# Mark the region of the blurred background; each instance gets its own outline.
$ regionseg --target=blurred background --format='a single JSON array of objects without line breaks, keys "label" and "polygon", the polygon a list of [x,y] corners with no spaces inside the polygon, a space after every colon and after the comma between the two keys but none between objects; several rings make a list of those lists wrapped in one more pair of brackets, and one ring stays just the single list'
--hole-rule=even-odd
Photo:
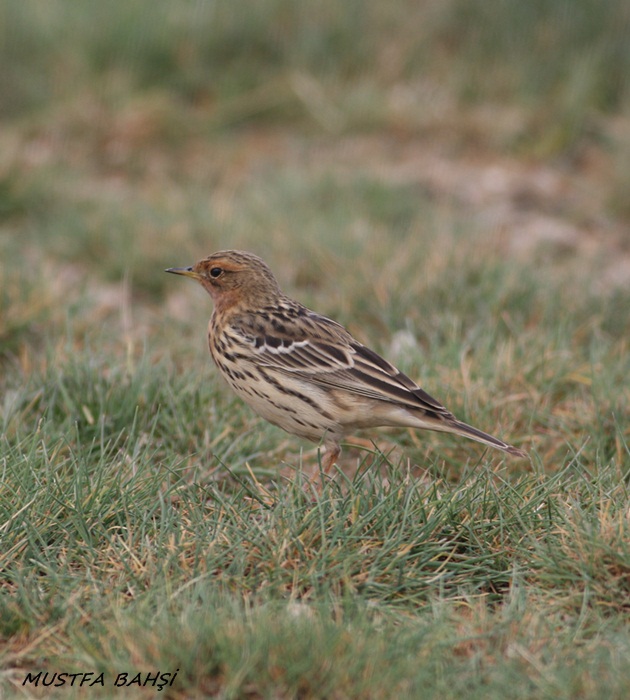
[{"label": "blurred background", "polygon": [[[98,346],[132,358],[146,350],[158,358],[169,346],[180,359],[193,347],[207,362],[203,333],[210,306],[203,293],[162,272],[165,267],[186,265],[220,248],[247,248],[266,258],[289,293],[347,324],[360,338],[378,345],[418,377],[428,371],[412,351],[434,352],[456,375],[434,368],[443,384],[463,383],[461,348],[480,348],[475,370],[489,375],[497,370],[490,350],[514,337],[524,353],[545,353],[526,339],[550,333],[573,353],[597,337],[620,341],[627,331],[630,278],[630,4],[625,0],[444,0],[340,1],[230,0],[170,2],[165,0],[7,0],[2,4],[0,54],[0,352],[28,371],[42,359],[33,349],[52,344],[57,355],[93,336]],[[593,363],[586,353],[568,364]]]},{"label": "blurred background", "polygon": [[7,0],[0,11],[2,38],[0,49],[0,214],[4,239],[9,232],[33,243],[45,237],[52,257],[96,266],[100,277],[112,279],[133,268],[134,285],[152,294],[171,283],[153,270],[173,261],[170,251],[195,258],[219,246],[260,244],[271,251],[311,265],[311,240],[327,252],[353,259],[374,233],[397,241],[425,215],[438,216],[451,206],[466,210],[486,228],[502,229],[513,252],[541,242],[572,249],[587,238],[627,226],[630,216],[630,41],[630,8],[625,0],[502,0],[490,4],[481,0],[394,0],[390,2],[260,0],[254,3],[237,1],[95,0]]}]

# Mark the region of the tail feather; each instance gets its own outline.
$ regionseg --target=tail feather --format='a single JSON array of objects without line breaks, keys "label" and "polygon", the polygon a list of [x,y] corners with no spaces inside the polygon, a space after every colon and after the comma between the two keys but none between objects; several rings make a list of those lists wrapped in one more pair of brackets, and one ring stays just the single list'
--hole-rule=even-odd
[{"label": "tail feather", "polygon": [[475,428],[456,419],[448,421],[449,431],[463,436],[504,451],[514,456],[522,458],[527,458],[528,456],[526,452],[511,445],[493,436]]}]

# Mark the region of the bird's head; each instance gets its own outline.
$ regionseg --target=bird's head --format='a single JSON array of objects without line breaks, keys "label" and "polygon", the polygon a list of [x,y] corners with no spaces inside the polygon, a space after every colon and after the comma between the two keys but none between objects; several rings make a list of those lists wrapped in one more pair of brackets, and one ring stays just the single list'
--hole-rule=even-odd
[{"label": "bird's head", "polygon": [[221,312],[236,306],[253,307],[258,308],[273,303],[281,295],[281,291],[273,274],[264,261],[257,256],[248,252],[230,250],[215,253],[199,261],[190,267],[176,268],[168,268],[166,272],[183,275],[197,280],[211,296],[217,310]]}]

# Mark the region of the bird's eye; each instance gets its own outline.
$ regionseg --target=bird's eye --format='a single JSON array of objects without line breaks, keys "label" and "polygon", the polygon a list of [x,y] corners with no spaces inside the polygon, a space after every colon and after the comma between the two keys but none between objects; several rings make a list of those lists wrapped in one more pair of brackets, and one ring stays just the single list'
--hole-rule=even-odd
[{"label": "bird's eye", "polygon": [[222,268],[218,267],[213,267],[210,271],[210,276],[214,278],[218,278],[223,272]]}]

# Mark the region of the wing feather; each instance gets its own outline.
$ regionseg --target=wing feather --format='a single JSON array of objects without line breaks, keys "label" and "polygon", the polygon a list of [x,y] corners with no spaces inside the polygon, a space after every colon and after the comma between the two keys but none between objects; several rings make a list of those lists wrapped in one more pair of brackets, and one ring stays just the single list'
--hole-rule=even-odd
[{"label": "wing feather", "polygon": [[452,417],[451,413],[407,376],[375,352],[358,342],[340,325],[316,314],[308,312],[295,319],[282,316],[282,333],[272,323],[262,324],[241,323],[233,327],[242,343],[247,344],[256,355],[256,362],[262,366],[288,375],[307,374],[310,381],[328,389],[344,390],[353,394],[373,399],[402,405],[411,409],[422,410],[444,418]]}]

